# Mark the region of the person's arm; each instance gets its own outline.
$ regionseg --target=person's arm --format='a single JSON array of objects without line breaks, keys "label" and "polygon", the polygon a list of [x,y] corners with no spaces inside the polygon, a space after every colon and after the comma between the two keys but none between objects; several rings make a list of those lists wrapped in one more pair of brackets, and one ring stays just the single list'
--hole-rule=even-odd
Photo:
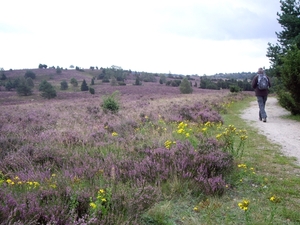
[{"label": "person's arm", "polygon": [[257,82],[258,76],[257,75],[253,78],[252,83],[252,88],[255,89],[256,89],[257,85],[258,80]]}]

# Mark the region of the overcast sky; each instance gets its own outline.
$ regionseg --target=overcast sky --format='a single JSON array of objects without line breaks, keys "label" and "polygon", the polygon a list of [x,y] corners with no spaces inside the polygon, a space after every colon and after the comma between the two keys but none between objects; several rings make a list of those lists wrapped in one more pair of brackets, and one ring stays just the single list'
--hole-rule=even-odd
[{"label": "overcast sky", "polygon": [[91,66],[108,67],[114,65],[135,71],[156,72],[161,73],[211,75],[217,73],[242,72],[256,72],[259,66],[269,68],[269,61],[266,55],[268,43],[277,43],[276,32],[280,31],[276,13],[281,11],[279,0],[152,0],[145,1],[139,0],[50,0],[0,0],[0,66],[6,70],[10,69],[37,68],[40,63],[50,66],[58,66],[68,68],[72,65],[87,68]]}]

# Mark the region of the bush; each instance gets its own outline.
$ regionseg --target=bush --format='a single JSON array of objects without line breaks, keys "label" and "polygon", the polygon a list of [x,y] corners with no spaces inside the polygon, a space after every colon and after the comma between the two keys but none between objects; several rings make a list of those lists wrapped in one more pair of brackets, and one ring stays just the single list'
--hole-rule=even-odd
[{"label": "bush", "polygon": [[181,83],[180,86],[180,93],[185,94],[189,94],[193,92],[193,89],[190,83],[189,83],[187,78],[184,78]]},{"label": "bush", "polygon": [[81,85],[81,91],[88,91],[89,89],[89,88],[85,80],[86,79],[84,79]]},{"label": "bush", "polygon": [[101,108],[105,111],[103,112],[107,112],[109,111],[113,113],[117,113],[118,112],[120,107],[118,99],[117,100],[118,91],[115,91],[113,94],[106,96],[103,97],[103,101],[101,105]]},{"label": "bush", "polygon": [[57,74],[61,74],[62,73],[62,69],[58,66],[57,65],[56,72]]},{"label": "bush", "polygon": [[89,90],[89,91],[91,94],[95,94],[95,89],[90,87]]},{"label": "bush", "polygon": [[68,88],[68,84],[64,79],[61,83],[61,90],[67,90]]},{"label": "bush", "polygon": [[28,96],[32,94],[32,90],[30,86],[27,83],[25,79],[21,79],[19,85],[17,87],[17,91],[18,95],[23,96]]},{"label": "bush", "polygon": [[24,76],[26,78],[31,77],[29,78],[35,79],[36,78],[36,74],[32,71],[31,70],[27,70]]},{"label": "bush", "polygon": [[45,80],[43,80],[39,86],[39,92],[40,90],[42,92],[41,96],[45,98],[49,99],[53,98],[57,96],[56,92],[54,88],[50,83]]},{"label": "bush", "polygon": [[230,88],[230,92],[234,92],[232,93],[236,92],[240,92],[242,90],[237,86],[235,85],[231,85]]},{"label": "bush", "polygon": [[28,77],[26,80],[26,84],[31,88],[35,87],[34,86],[34,84],[32,78]]},{"label": "bush", "polygon": [[74,86],[72,87],[77,87],[78,86],[78,82],[75,78],[71,78],[70,83]]}]

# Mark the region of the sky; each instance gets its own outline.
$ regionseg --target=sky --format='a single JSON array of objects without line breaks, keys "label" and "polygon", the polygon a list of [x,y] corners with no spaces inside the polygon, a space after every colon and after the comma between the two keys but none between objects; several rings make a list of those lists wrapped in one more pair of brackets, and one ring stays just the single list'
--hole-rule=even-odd
[{"label": "sky", "polygon": [[275,32],[279,32],[281,28],[278,22],[277,12],[280,12],[280,0],[143,0],[50,0],[0,0],[0,68],[8,69],[24,69],[37,68],[39,64],[68,68],[72,65],[82,68],[119,66],[125,70],[190,75],[212,75],[218,73],[254,72],[260,67],[270,68],[269,60],[266,56],[268,43],[276,44],[277,40]]}]

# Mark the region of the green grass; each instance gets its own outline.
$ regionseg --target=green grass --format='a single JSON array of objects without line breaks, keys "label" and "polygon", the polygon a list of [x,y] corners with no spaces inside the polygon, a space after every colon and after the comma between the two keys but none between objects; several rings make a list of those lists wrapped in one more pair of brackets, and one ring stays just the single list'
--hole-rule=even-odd
[{"label": "green grass", "polygon": [[[219,197],[212,197],[180,192],[180,184],[169,184],[169,188],[177,188],[178,194],[176,198],[167,199],[156,204],[143,215],[143,223],[146,224],[230,224],[300,224],[300,180],[299,176],[300,172],[300,167],[295,164],[295,158],[284,156],[280,151],[280,146],[274,144],[268,141],[266,137],[259,134],[255,128],[251,127],[243,120],[239,116],[242,110],[249,106],[250,102],[255,99],[250,97],[242,101],[234,103],[228,110],[228,113],[223,116],[226,126],[233,125],[238,129],[243,129],[247,130],[248,139],[244,151],[243,157],[236,160],[236,169],[227,179],[229,185],[227,190],[223,196]],[[241,210],[237,204],[245,199],[250,201],[247,211]],[[238,164],[244,164],[247,168],[239,168]],[[272,202],[269,198],[274,197]]]}]

